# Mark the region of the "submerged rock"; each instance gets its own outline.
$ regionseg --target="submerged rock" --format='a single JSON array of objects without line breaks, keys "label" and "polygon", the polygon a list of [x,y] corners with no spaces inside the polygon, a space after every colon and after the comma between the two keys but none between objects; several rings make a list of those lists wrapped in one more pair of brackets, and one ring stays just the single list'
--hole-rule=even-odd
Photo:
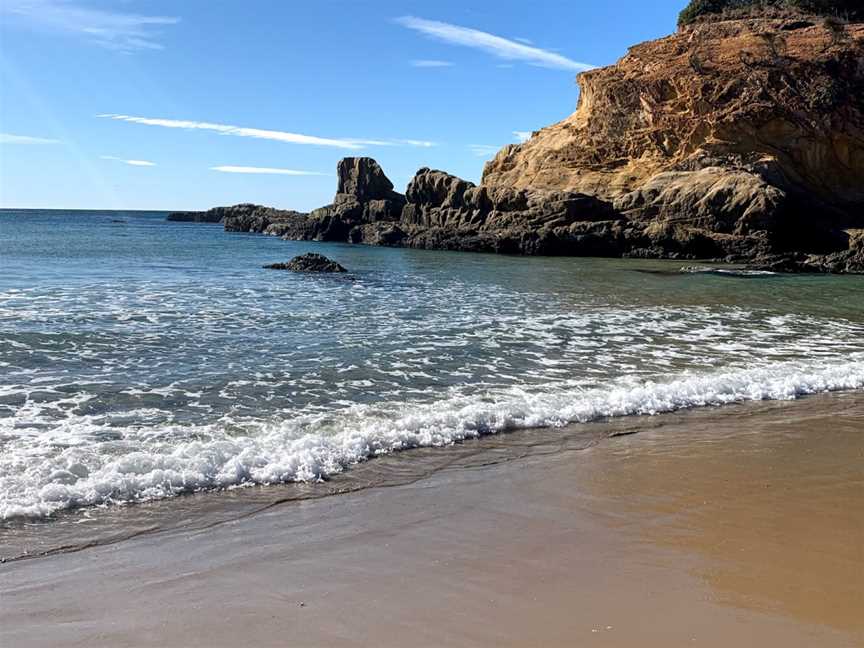
[{"label": "submerged rock", "polygon": [[296,257],[286,263],[276,263],[263,266],[267,269],[286,270],[296,272],[335,273],[343,273],[348,271],[338,263],[329,259],[321,254],[313,253],[308,253]]}]

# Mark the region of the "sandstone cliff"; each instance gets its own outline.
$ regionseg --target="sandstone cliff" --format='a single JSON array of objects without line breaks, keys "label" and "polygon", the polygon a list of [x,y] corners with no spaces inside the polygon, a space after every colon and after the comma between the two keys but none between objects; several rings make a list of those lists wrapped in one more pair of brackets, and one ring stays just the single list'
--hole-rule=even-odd
[{"label": "sandstone cliff", "polygon": [[483,184],[489,186],[549,188],[586,192],[611,202],[627,218],[694,229],[711,234],[742,236],[764,232],[777,248],[826,251],[842,244],[842,228],[864,225],[864,23],[844,25],[814,17],[752,19],[698,23],[669,37],[635,46],[615,65],[579,75],[580,99],[576,112],[564,121],[538,131],[524,144],[506,147],[484,169]]},{"label": "sandstone cliff", "polygon": [[442,171],[420,168],[403,194],[397,193],[377,162],[368,158],[345,158],[339,162],[337,192],[332,203],[306,214],[246,205],[210,210],[205,219],[221,218],[227,230],[263,232],[292,239],[336,241],[411,247],[532,254],[652,257],[735,261],[782,271],[864,272],[864,24],[845,25],[811,16],[736,19],[698,23],[664,39],[635,46],[616,65],[580,74],[581,96],[574,115],[535,133],[526,143],[506,147],[486,166],[480,187]]}]

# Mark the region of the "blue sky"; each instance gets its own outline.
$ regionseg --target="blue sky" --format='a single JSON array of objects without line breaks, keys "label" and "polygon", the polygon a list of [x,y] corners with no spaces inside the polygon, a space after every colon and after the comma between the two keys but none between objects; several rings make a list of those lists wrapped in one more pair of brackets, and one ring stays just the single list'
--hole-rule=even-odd
[{"label": "blue sky", "polygon": [[615,63],[631,44],[670,33],[684,0],[485,2],[440,0],[435,2],[252,0],[0,0],[0,203],[1,207],[172,209],[203,209],[216,205],[250,202],[306,210],[329,202],[335,190],[335,163],[347,154],[376,157],[400,192],[420,166],[440,168],[477,182],[484,163],[500,147],[572,113],[579,95],[574,76],[585,67]]}]

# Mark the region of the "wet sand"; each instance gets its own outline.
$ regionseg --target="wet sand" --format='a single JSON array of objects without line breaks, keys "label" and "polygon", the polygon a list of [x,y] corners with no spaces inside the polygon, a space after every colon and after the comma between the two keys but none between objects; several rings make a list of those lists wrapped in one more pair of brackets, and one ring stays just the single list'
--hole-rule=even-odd
[{"label": "wet sand", "polygon": [[[437,461],[435,469],[342,495],[288,502],[204,528],[178,527],[96,547],[0,565],[0,646],[410,646],[553,645],[584,646],[862,646],[864,636],[864,394],[848,393],[814,397],[791,403],[761,403],[613,423],[614,439],[588,425],[567,430],[521,432],[418,455],[414,464]],[[412,463],[403,455],[376,463],[382,466]]]}]

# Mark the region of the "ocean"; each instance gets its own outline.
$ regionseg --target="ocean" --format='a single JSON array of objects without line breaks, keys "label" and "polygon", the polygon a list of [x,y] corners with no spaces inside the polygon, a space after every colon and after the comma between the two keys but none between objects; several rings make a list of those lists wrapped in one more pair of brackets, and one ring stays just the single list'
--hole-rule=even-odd
[{"label": "ocean", "polygon": [[[482,436],[531,428],[550,428],[751,401],[792,399],[819,392],[864,389],[864,277],[715,273],[678,261],[521,257],[284,241],[261,235],[225,233],[219,225],[166,222],[166,213],[3,209],[0,213],[0,518],[7,524],[82,515],[91,509],[178,497],[185,494],[304,482],[312,489],[359,464],[388,454],[387,471],[412,462],[412,448],[440,448]],[[349,269],[347,275],[300,275],[261,268],[308,251],[323,253]]]}]

